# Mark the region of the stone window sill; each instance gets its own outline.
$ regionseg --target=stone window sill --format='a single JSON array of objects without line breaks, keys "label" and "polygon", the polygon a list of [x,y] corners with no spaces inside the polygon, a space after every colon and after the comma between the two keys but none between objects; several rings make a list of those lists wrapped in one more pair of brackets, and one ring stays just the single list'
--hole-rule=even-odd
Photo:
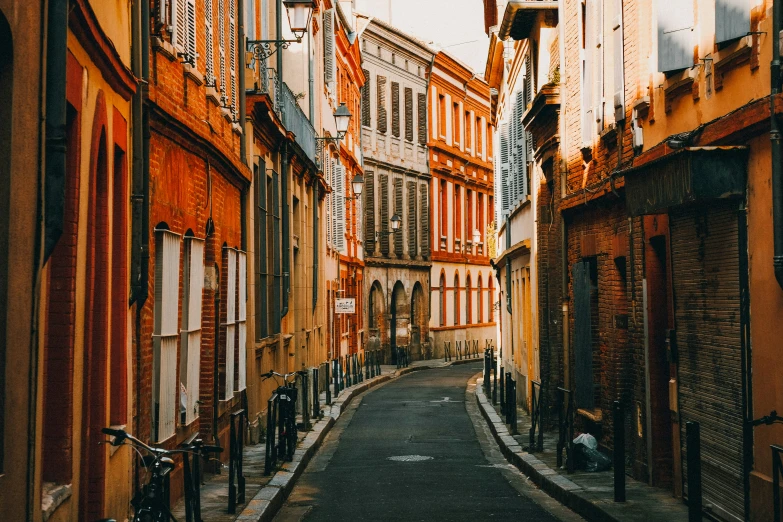
[{"label": "stone window sill", "polygon": [[601,424],[603,419],[602,418],[602,412],[598,407],[593,409],[577,409],[577,414],[597,424]]},{"label": "stone window sill", "polygon": [[42,497],[41,502],[42,518],[44,522],[50,519],[59,506],[63,504],[66,500],[70,498],[72,494],[72,484],[60,484],[49,482],[44,482],[42,488]]},{"label": "stone window sill", "polygon": [[161,54],[170,61],[175,61],[177,52],[173,45],[158,36],[152,37],[152,46],[155,51]]}]

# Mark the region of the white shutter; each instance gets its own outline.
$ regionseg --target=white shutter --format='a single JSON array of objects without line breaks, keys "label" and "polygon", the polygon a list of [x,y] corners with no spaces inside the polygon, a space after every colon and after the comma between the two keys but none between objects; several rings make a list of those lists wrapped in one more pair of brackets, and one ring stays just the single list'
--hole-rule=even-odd
[{"label": "white shutter", "polygon": [[212,4],[213,0],[204,0],[205,10],[205,21],[206,61],[206,79],[207,85],[213,85],[215,80],[214,65],[214,40]]},{"label": "white shutter", "polygon": [[345,246],[345,167],[339,164],[334,166],[334,183],[333,188],[335,196],[334,213],[334,228],[335,226],[334,239],[335,249],[340,252],[344,252]]},{"label": "white shutter", "polygon": [[167,230],[156,230],[155,289],[154,327],[153,334],[153,413],[157,429],[152,433],[155,441],[162,441],[175,434],[175,420],[179,395],[177,384],[177,353],[179,282],[180,236]]},{"label": "white shutter", "polygon": [[595,89],[594,114],[596,126],[596,133],[600,133],[603,129],[605,97],[604,94],[604,47],[603,43],[604,23],[604,0],[596,0],[593,2],[595,11],[594,28],[595,32],[594,39],[594,55]]},{"label": "white shutter", "polygon": [[185,413],[184,424],[189,424],[198,418],[198,408],[200,369],[202,303],[204,274],[204,241],[189,236],[185,242],[185,258],[183,267],[184,277],[183,308],[181,341],[182,351],[180,358],[180,380],[185,396]]},{"label": "white shutter", "polygon": [[171,13],[172,17],[172,28],[173,30],[171,39],[174,46],[179,50],[183,52],[187,50],[187,0],[173,0]]},{"label": "white shutter", "polygon": [[239,335],[238,344],[238,381],[236,391],[242,391],[246,389],[246,362],[247,348],[246,344],[247,334],[246,324],[247,314],[247,260],[245,252],[238,252],[238,267],[239,271],[238,278],[238,331]]},{"label": "white shutter", "polygon": [[594,17],[592,5],[592,0],[583,0],[583,6],[585,13],[585,17],[584,38],[581,61],[582,70],[581,79],[581,85],[582,101],[581,105],[582,115],[581,122],[582,146],[588,146],[592,145],[594,124],[595,119],[592,105],[594,101],[592,92],[593,86],[593,80],[592,69],[593,63],[591,58],[592,54],[591,42],[594,29]]},{"label": "white shutter", "polygon": [[325,171],[326,181],[332,190],[326,199],[327,206],[326,211],[326,223],[327,245],[333,246],[332,238],[333,234],[333,222],[332,218],[334,203],[334,191],[332,175],[332,160],[331,156],[327,156],[325,163]]},{"label": "white shutter", "polygon": [[226,79],[226,67],[225,44],[225,0],[218,0],[218,32],[219,54],[219,91],[225,96],[227,92]]},{"label": "white shutter", "polygon": [[237,251],[230,247],[227,252],[226,308],[225,339],[225,380],[224,399],[228,400],[232,398],[234,393],[234,381],[236,350],[235,342],[236,324],[236,296],[237,261],[236,257]]},{"label": "white shutter", "polygon": [[336,72],[335,53],[334,18],[334,9],[325,10],[323,19],[324,27],[323,33],[324,43],[324,77],[328,87],[333,90],[333,84],[335,81]]},{"label": "white shutter", "polygon": [[720,43],[742,37],[747,35],[750,30],[750,0],[715,0],[715,42]]},{"label": "white shutter", "polygon": [[170,21],[169,11],[170,5],[169,0],[159,0],[159,8],[158,17],[159,21],[163,26],[167,26]]},{"label": "white shutter", "polygon": [[186,12],[187,16],[186,28],[187,30],[187,46],[188,60],[193,67],[196,67],[197,57],[198,57],[196,43],[196,13],[195,0],[187,0]]},{"label": "white shutter", "polygon": [[623,15],[623,0],[614,0],[614,14],[612,26],[613,32],[613,54],[614,60],[613,69],[613,96],[614,118],[617,123],[625,119],[625,99],[624,68],[624,48]]},{"label": "white shutter", "polygon": [[504,219],[508,213],[511,205],[511,192],[512,186],[510,176],[510,171],[511,167],[510,160],[511,137],[509,135],[510,131],[508,122],[501,124],[500,139],[500,158],[501,180],[501,219]]},{"label": "white shutter", "polygon": [[232,108],[232,112],[236,115],[238,111],[237,96],[237,34],[236,11],[236,4],[237,0],[229,0],[229,4],[230,8],[229,13],[229,48],[230,80],[230,103]]},{"label": "white shutter", "polygon": [[694,4],[691,0],[683,1],[657,0],[658,63],[658,67],[661,72],[676,71],[693,66],[693,46]]}]

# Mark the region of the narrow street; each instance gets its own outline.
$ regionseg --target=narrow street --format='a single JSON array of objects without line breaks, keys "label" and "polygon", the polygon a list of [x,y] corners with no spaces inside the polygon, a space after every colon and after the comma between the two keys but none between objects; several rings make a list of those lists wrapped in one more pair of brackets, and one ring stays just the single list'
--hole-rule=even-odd
[{"label": "narrow street", "polygon": [[302,476],[275,520],[281,522],[304,520],[530,520],[541,521],[572,520],[579,518],[527,482],[524,477],[507,463],[485,431],[474,402],[472,390],[466,395],[466,385],[480,370],[478,363],[435,370],[420,371],[393,381],[357,398],[339,420]]}]

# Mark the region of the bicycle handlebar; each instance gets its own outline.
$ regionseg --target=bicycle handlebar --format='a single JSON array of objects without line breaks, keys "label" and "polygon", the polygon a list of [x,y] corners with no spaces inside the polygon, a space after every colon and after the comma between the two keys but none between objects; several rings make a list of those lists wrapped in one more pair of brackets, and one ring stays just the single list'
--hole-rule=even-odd
[{"label": "bicycle handlebar", "polygon": [[124,430],[105,427],[101,429],[102,433],[114,437],[114,440],[109,443],[115,446],[120,446],[124,444],[126,440],[130,441],[132,445],[138,446],[159,457],[165,455],[171,455],[181,453],[221,453],[224,448],[212,445],[203,445],[199,446],[194,449],[189,448],[173,450],[168,450],[152,447],[128,433]]}]

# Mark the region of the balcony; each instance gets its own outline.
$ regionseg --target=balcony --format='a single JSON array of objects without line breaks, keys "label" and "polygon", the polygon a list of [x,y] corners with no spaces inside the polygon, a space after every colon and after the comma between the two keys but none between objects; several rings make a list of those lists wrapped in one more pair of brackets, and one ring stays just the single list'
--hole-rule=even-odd
[{"label": "balcony", "polygon": [[553,27],[557,25],[557,15],[558,1],[536,0],[512,0],[508,2],[501,24],[498,36],[500,40],[505,40],[509,37],[515,40],[521,40],[529,38],[532,29],[540,12],[545,13],[544,26],[549,27]]}]

